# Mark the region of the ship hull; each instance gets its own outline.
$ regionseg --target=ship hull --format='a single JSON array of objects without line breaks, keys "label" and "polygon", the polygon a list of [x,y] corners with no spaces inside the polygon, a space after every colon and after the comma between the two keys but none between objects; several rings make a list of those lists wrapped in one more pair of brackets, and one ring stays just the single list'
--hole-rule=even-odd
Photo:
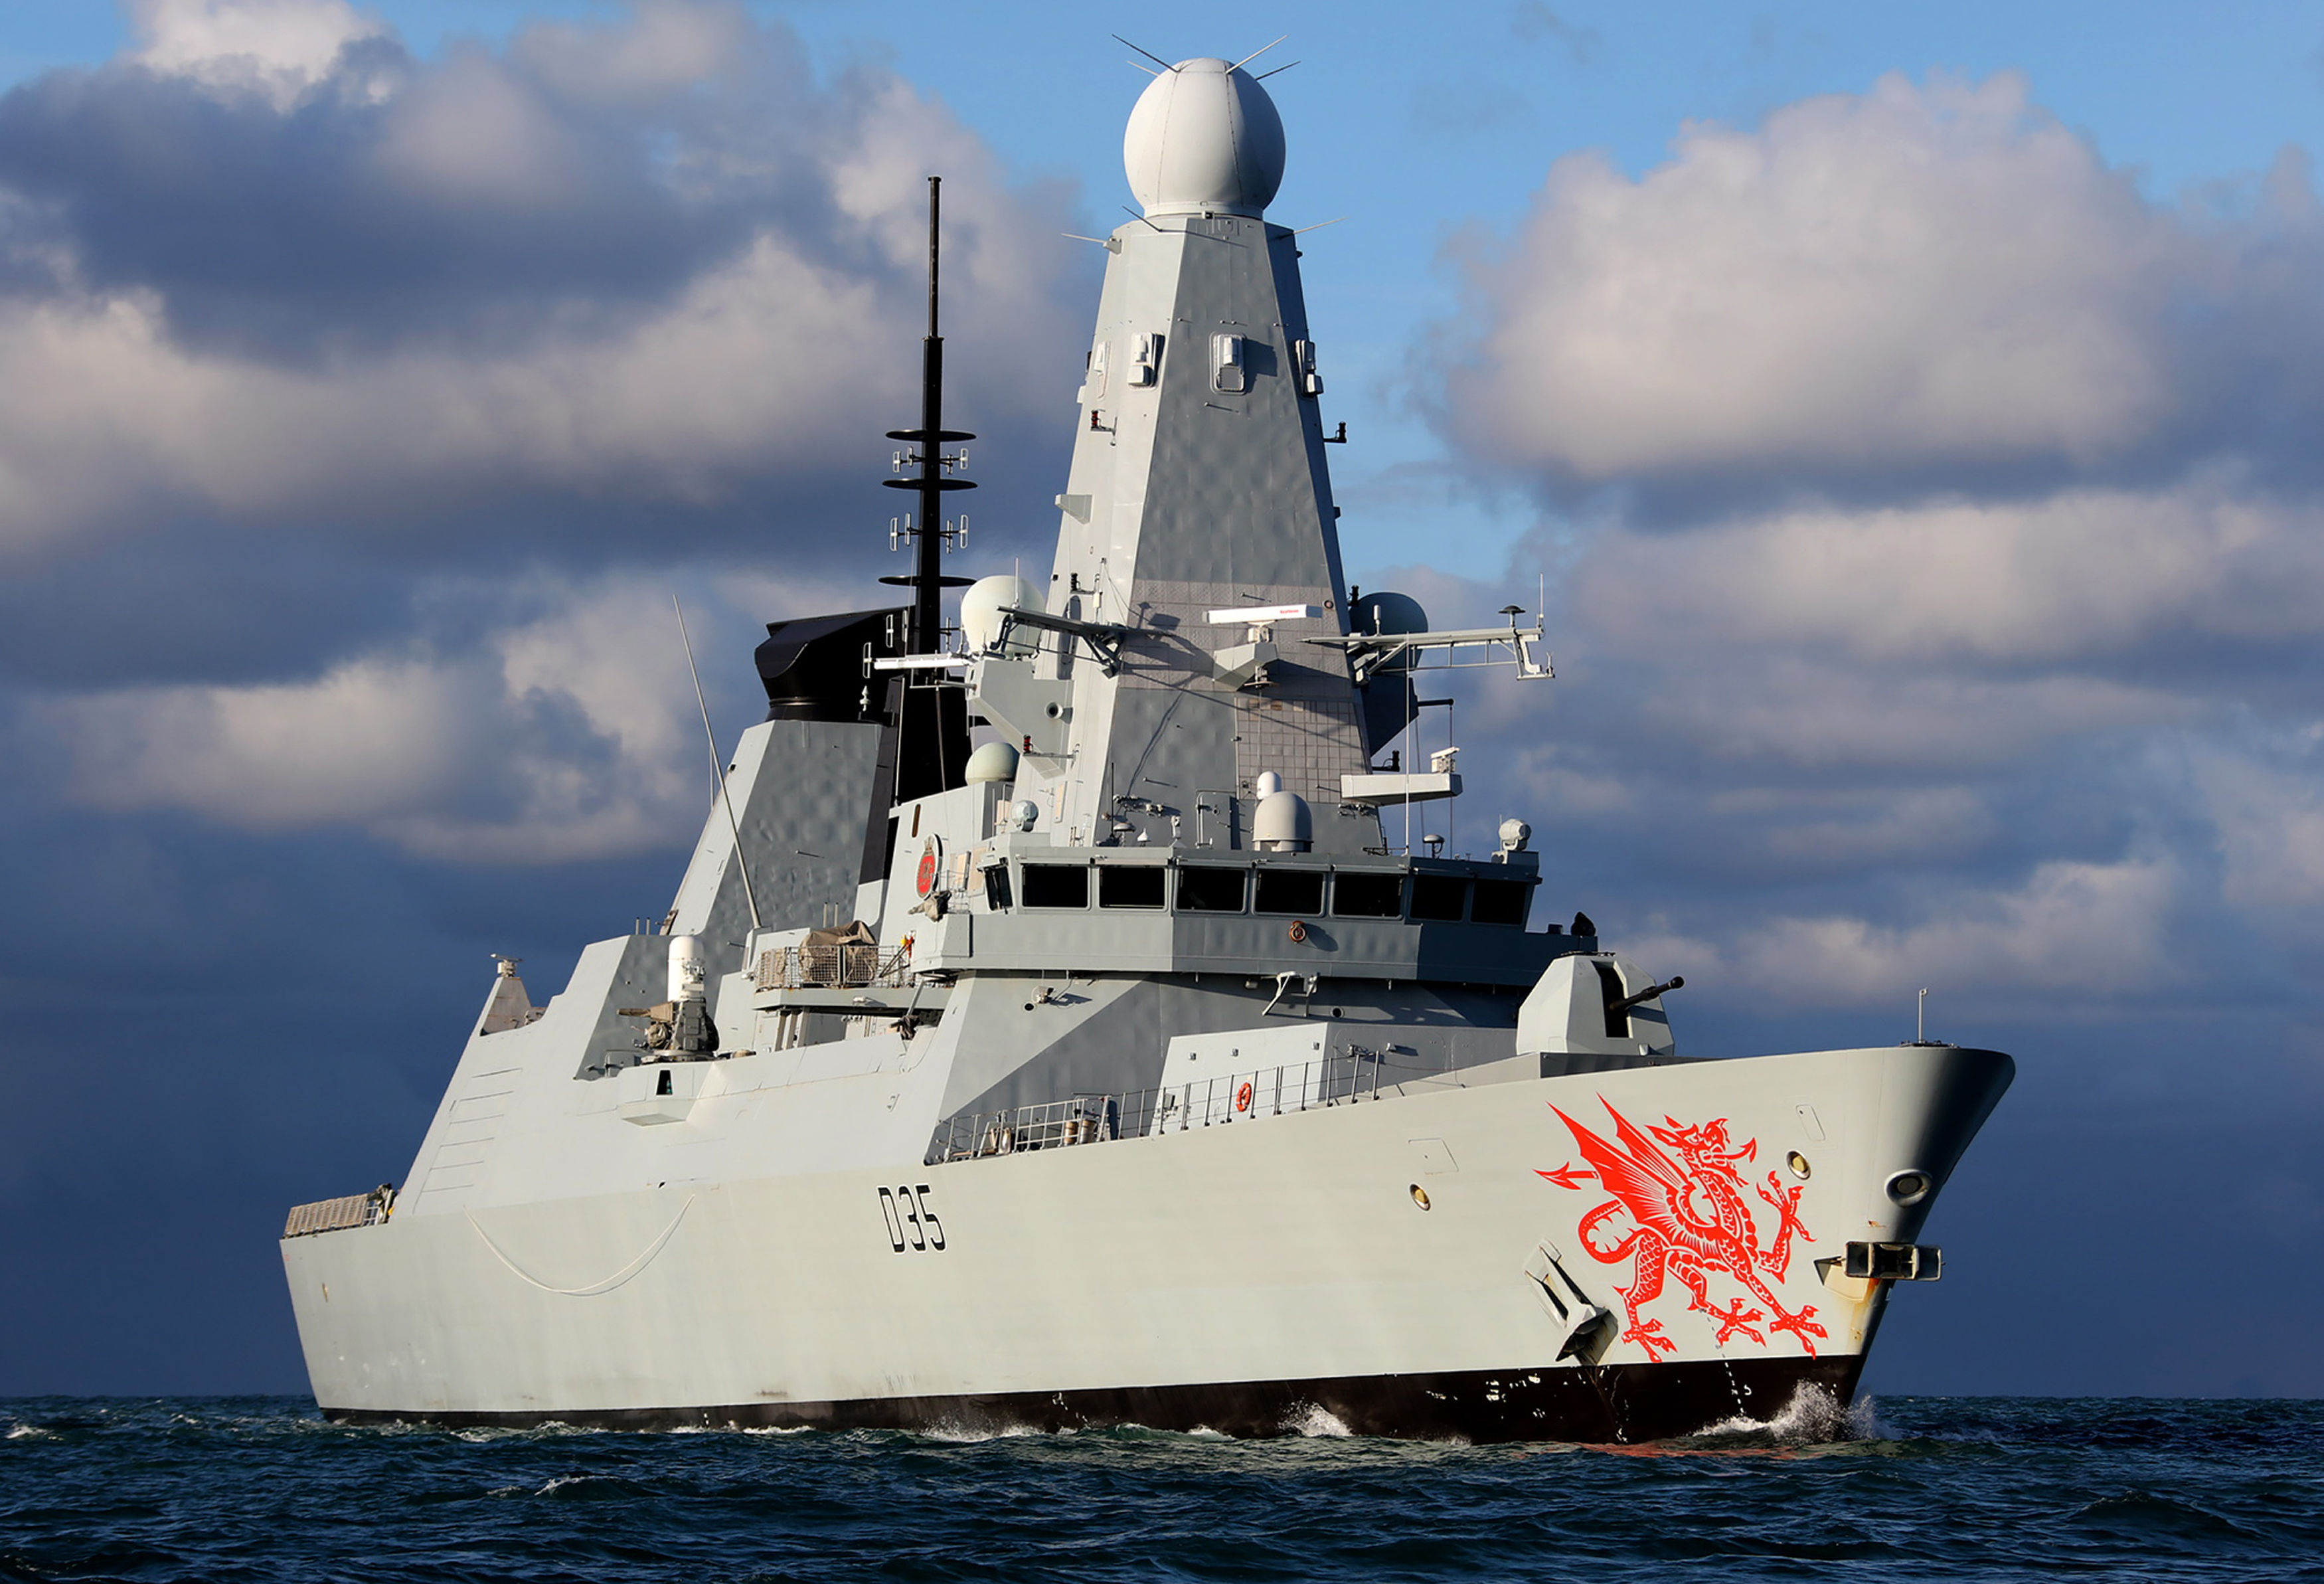
[{"label": "ship hull", "polygon": [[[1320,1423],[1364,1434],[1632,1442],[1782,1414],[1802,1385],[1848,1400],[1887,1290],[1841,1274],[1848,1240],[1911,1240],[1934,1196],[1899,1207],[1883,1190],[1900,1169],[1943,1179],[2010,1079],[2006,1055],[1927,1046],[1702,1062],[1404,1093],[1293,1115],[992,1158],[743,1179],[706,1175],[722,1125],[732,1146],[807,1097],[762,1090],[650,1132],[663,1176],[643,1188],[550,1201],[492,1202],[285,1240],[282,1248],[318,1403],[332,1418],[473,1424],[770,1425],[982,1431],[1121,1423],[1271,1435]],[[1710,1170],[1672,1191],[1708,1225],[1722,1192],[1741,1201],[1739,1240],[1672,1255],[1591,1172],[1579,1137],[1715,1122],[1736,1159],[1731,1181]],[[1788,1236],[1774,1205],[1796,1187]]]},{"label": "ship hull", "polygon": [[[1473,1442],[1550,1441],[1625,1445],[1668,1440],[1731,1422],[1767,1423],[1803,1402],[1837,1408],[1851,1400],[1863,1364],[1862,1355],[1820,1358],[1747,1358],[1730,1361],[1600,1366],[1539,1371],[1484,1371],[773,1404],[762,1403],[560,1412],[439,1413],[423,1417],[448,1427],[533,1428],[550,1423],[621,1430],[741,1429],[886,1430],[953,1436],[1056,1432],[1118,1426],[1253,1438],[1322,1433]],[[352,1423],[404,1422],[415,1417],[390,1410],[325,1410],[327,1418]]]}]

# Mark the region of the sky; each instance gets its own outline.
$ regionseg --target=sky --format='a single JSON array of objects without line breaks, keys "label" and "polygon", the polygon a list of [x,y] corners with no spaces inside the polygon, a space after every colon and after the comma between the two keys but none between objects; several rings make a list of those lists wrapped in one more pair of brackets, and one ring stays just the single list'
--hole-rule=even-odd
[{"label": "sky", "polygon": [[401,1178],[503,951],[546,994],[585,943],[662,914],[709,798],[669,596],[685,598],[723,737],[761,711],[748,652],[765,620],[860,606],[888,560],[882,433],[914,412],[924,177],[945,175],[948,413],[979,432],[971,574],[1047,555],[1102,254],[1081,241],[1121,221],[1120,125],[1144,80],[1111,32],[1170,59],[1271,50],[1290,165],[1270,218],[1316,229],[1302,244],[1351,579],[1413,593],[1446,625],[1541,598],[1558,680],[1464,679],[1448,724],[1467,777],[1455,850],[1513,813],[1535,826],[1551,912],[1582,908],[1652,971],[1687,977],[1673,1011],[1682,1050],[1719,1056],[1896,1042],[1927,986],[1932,1035],[2012,1051],[2021,1075],[1932,1219],[1946,1279],[1895,1295],[1867,1384],[1878,1392],[2323,1395],[2324,1208],[2324,20],[2294,5],[1140,5],[553,4],[496,0],[17,0],[0,13],[0,1394],[303,1390],[274,1241],[285,1206]]}]

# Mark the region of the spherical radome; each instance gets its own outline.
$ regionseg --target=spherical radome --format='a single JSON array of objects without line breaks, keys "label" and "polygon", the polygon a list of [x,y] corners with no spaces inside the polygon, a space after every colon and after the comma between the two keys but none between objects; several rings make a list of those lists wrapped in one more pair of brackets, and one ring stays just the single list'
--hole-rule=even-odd
[{"label": "spherical radome", "polygon": [[982,744],[973,752],[968,760],[964,773],[964,782],[970,784],[1012,782],[1019,764],[1019,752],[1008,743],[996,741]]},{"label": "spherical radome", "polygon": [[1259,216],[1276,195],[1283,176],[1286,153],[1282,124],[1272,101],[1254,78],[1222,59],[1195,59],[1157,75],[1139,98],[1130,117],[1124,142],[1125,167],[1133,193],[1148,216],[1209,211]]},{"label": "spherical radome", "polygon": [[[959,608],[962,632],[973,653],[989,651],[1000,637],[1002,610],[1010,608],[1039,610],[1046,608],[1043,590],[1028,579],[1009,574],[1000,574],[978,579],[963,593]],[[1005,651],[1012,658],[1026,658],[1038,651],[1038,635],[1029,629],[1012,628]]]}]

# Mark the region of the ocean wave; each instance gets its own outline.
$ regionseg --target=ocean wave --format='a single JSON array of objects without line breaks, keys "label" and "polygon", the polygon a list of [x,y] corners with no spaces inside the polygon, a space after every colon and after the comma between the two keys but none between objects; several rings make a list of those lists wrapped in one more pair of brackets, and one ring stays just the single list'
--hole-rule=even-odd
[{"label": "ocean wave", "polygon": [[300,1400],[22,1400],[0,1403],[0,1578],[363,1578],[366,1584],[544,1584],[582,1577],[659,1584],[708,1579],[1038,1578],[1093,1584],[1133,1578],[1331,1579],[1701,1576],[1748,1583],[1807,1576],[2029,1580],[2068,1574],[2201,1584],[2324,1575],[2324,1404],[1808,1398],[1655,1447],[1468,1446],[1368,1439],[1307,1406],[1266,1440],[1118,1427],[1054,1434],[968,1427],[952,1436],[787,1429],[684,1435],[553,1427],[471,1431],[328,1424]]}]

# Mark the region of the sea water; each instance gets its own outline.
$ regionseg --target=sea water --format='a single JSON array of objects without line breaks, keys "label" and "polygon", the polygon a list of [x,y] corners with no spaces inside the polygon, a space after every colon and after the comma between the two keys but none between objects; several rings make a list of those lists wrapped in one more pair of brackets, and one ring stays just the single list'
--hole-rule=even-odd
[{"label": "sea water", "polygon": [[331,1425],[294,1398],[44,1399],[0,1402],[0,1580],[740,1580],[1567,1579],[1609,1584],[1646,1579],[2324,1580],[2324,1402],[1897,1398],[1646,1448],[1409,1444],[1347,1437],[1320,1413],[1281,1440],[1257,1440],[1127,1431],[954,1439],[892,1433],[489,1431]]}]

